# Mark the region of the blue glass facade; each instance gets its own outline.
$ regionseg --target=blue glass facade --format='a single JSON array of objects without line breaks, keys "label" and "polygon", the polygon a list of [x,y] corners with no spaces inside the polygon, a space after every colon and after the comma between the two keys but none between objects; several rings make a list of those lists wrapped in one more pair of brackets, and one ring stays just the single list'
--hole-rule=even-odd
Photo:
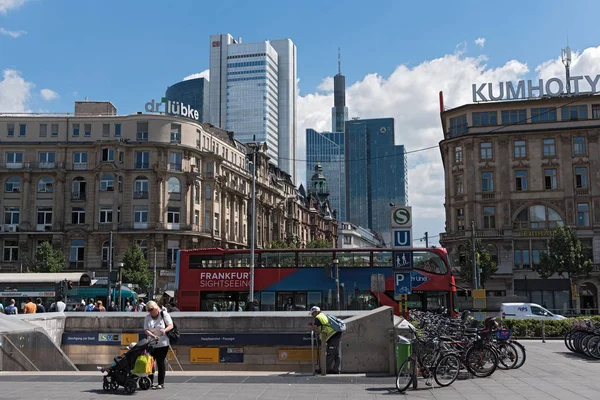
[{"label": "blue glass facade", "polygon": [[321,164],[323,169],[323,174],[327,180],[327,184],[329,191],[329,201],[332,209],[337,211],[337,221],[345,221],[346,204],[345,181],[344,153],[345,149],[343,132],[318,132],[312,129],[307,129],[306,132],[306,183],[310,182],[316,164]]},{"label": "blue glass facade", "polygon": [[346,192],[347,204],[346,217],[349,222],[368,228],[380,233],[387,246],[390,244],[391,233],[390,224],[390,203],[397,205],[406,205],[408,201],[407,160],[404,145],[395,145],[394,128],[394,118],[384,118],[382,119],[356,120],[346,121],[345,125],[346,133],[345,141],[346,179]]},{"label": "blue glass facade", "polygon": [[194,78],[196,79],[185,80],[177,83],[167,88],[165,96],[168,100],[177,101],[185,105],[189,105],[199,112],[199,122],[204,123],[209,121],[209,104],[208,100],[209,92],[209,83],[207,79],[203,78]]}]

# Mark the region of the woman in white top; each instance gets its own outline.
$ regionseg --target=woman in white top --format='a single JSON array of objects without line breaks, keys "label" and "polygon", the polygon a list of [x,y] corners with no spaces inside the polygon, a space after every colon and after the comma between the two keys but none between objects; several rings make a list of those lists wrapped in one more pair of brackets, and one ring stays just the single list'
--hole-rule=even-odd
[{"label": "woman in white top", "polygon": [[164,389],[164,383],[166,370],[165,367],[165,361],[169,348],[169,340],[167,333],[173,329],[173,323],[171,318],[167,312],[160,309],[156,302],[150,300],[146,306],[148,313],[145,318],[144,325],[145,333],[150,337],[158,338],[158,342],[151,353],[156,361],[158,372],[158,384],[154,386],[154,375],[149,375],[153,385],[153,389]]}]

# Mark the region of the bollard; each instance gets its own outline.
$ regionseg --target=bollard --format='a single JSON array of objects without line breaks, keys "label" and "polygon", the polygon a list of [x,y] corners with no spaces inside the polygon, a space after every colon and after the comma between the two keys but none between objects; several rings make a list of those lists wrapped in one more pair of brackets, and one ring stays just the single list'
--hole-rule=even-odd
[{"label": "bollard", "polygon": [[327,344],[325,340],[326,336],[327,335],[323,332],[321,335],[320,356],[320,363],[321,375],[324,376],[326,375],[327,363]]},{"label": "bollard", "polygon": [[545,338],[545,320],[542,320],[542,343],[546,343]]}]

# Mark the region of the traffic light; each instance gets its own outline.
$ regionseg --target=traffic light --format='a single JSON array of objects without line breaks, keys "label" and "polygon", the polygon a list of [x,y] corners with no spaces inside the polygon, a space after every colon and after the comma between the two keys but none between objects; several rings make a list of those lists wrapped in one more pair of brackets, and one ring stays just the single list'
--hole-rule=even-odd
[{"label": "traffic light", "polygon": [[67,284],[67,288],[68,290],[72,290],[73,288],[73,282],[70,280],[66,282]]}]

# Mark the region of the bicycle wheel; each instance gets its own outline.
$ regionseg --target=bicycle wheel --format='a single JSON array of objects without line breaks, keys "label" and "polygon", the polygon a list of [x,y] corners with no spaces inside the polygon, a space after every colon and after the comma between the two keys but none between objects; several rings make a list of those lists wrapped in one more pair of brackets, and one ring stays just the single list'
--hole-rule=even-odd
[{"label": "bicycle wheel", "polygon": [[487,377],[493,374],[497,368],[499,362],[496,353],[488,346],[479,346],[477,347],[471,347],[467,352],[465,358],[465,365],[470,373],[478,377]]},{"label": "bicycle wheel", "polygon": [[515,365],[513,369],[517,369],[523,366],[526,360],[526,351],[524,346],[520,343],[516,341],[511,341],[517,351],[518,355],[518,361],[516,365]]},{"label": "bicycle wheel", "polygon": [[435,368],[433,372],[434,378],[437,384],[442,387],[448,386],[452,384],[457,378],[460,372],[461,366],[461,362],[458,356],[454,354],[447,354],[440,359]]},{"label": "bicycle wheel", "polygon": [[401,393],[405,392],[411,384],[415,373],[416,361],[410,358],[405,360],[398,372],[396,380],[396,386],[397,390]]},{"label": "bicycle wheel", "polygon": [[496,344],[497,354],[499,359],[499,363],[498,368],[503,370],[514,369],[518,361],[518,353],[514,346],[507,342],[501,342]]}]

